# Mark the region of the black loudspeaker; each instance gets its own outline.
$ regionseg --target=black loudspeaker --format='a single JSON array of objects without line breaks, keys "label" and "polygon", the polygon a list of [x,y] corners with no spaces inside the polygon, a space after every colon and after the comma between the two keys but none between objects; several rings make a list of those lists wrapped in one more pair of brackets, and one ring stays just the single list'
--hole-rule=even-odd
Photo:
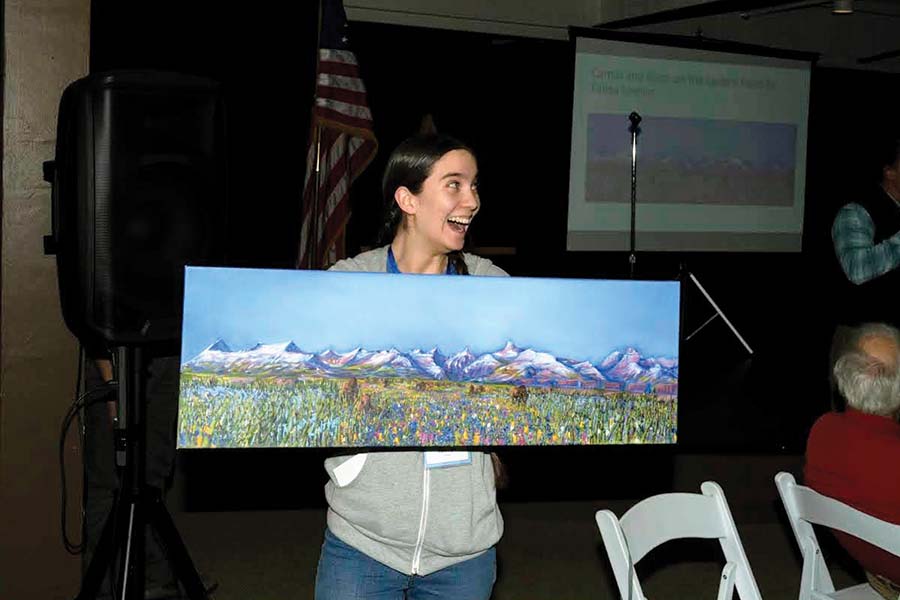
[{"label": "black loudspeaker", "polygon": [[45,251],[56,254],[62,312],[67,325],[80,340],[104,341],[114,346],[173,341],[180,338],[184,265],[221,265],[225,261],[227,198],[224,101],[220,85],[212,80],[174,73],[139,71],[119,71],[93,74],[70,84],[63,93],[59,109],[55,162],[45,166],[45,176],[52,181],[52,234],[45,239]]}]

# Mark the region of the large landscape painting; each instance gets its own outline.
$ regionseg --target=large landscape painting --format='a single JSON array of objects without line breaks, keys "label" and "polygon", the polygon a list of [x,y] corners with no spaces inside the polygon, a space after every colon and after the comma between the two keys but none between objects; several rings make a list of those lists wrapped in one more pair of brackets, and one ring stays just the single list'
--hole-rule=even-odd
[{"label": "large landscape painting", "polygon": [[671,281],[630,281],[402,275],[188,267],[186,278],[178,441],[179,448],[310,447],[457,447],[522,445],[667,444],[677,439],[679,283]]}]

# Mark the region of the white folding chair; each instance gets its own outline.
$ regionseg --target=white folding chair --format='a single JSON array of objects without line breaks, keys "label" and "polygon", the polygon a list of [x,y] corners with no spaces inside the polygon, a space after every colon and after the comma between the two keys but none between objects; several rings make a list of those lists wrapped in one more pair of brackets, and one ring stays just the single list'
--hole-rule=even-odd
[{"label": "white folding chair", "polygon": [[701,485],[701,494],[685,493],[668,493],[647,498],[631,508],[619,519],[609,509],[596,512],[596,518],[620,593],[623,600],[646,600],[633,566],[656,547],[671,540],[689,538],[718,539],[727,562],[722,572],[717,599],[725,600],[731,599],[736,586],[741,600],[762,600],[723,492],[718,484],[708,481]]},{"label": "white folding chair", "polygon": [[865,583],[852,586],[836,591],[819,546],[812,524],[816,524],[847,533],[894,554],[900,556],[900,526],[883,521],[797,483],[791,473],[781,472],[774,478],[803,559],[799,598],[803,600],[824,600],[829,599],[852,600],[881,600],[881,596]]}]

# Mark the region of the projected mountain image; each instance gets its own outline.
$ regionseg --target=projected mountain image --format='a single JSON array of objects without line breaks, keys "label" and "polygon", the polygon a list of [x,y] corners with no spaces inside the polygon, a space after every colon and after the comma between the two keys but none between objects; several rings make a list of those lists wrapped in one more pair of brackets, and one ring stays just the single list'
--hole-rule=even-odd
[{"label": "projected mountain image", "polygon": [[[637,141],[637,181],[638,203],[741,205],[791,207],[794,199],[796,128],[793,124],[657,117],[647,116],[642,120]],[[619,114],[594,114],[588,116],[588,137],[586,202],[630,203],[631,195],[631,135],[627,116]]]},{"label": "projected mountain image", "polygon": [[178,434],[178,448],[323,447],[465,447],[519,445],[667,444],[677,440],[679,282],[675,281],[568,280],[497,277],[453,277],[189,267],[186,276]]}]

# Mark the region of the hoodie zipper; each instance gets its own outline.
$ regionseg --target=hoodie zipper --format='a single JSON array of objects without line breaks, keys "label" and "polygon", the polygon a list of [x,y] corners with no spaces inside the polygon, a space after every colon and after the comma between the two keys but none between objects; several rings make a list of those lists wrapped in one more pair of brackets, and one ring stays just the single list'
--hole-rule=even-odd
[{"label": "hoodie zipper", "polygon": [[425,531],[427,519],[429,502],[429,495],[430,469],[425,465],[423,460],[423,497],[419,528],[411,569],[413,575],[419,575],[420,562],[422,551],[424,545]]}]

